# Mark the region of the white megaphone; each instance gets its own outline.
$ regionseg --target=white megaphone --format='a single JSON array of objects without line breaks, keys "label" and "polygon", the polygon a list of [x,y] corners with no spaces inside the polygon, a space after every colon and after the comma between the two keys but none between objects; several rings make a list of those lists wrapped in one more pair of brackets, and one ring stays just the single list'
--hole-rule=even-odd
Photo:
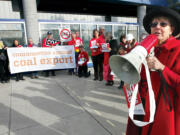
[{"label": "white megaphone", "polygon": [[114,55],[111,57],[110,58],[109,63],[112,70],[118,78],[119,78],[123,81],[129,84],[136,84],[138,83],[140,79],[140,75],[141,67],[142,64],[145,60],[147,56],[150,52],[151,48],[157,45],[158,44],[158,40],[156,35],[150,34],[152,35],[148,35],[143,41],[141,41],[139,45],[138,45],[127,54],[123,55]]}]

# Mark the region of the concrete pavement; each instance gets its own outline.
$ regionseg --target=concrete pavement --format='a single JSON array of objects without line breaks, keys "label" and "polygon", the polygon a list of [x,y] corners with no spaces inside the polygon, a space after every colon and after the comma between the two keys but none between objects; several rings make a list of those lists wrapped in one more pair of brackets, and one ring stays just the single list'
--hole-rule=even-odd
[{"label": "concrete pavement", "polygon": [[17,82],[13,80],[8,84],[0,84],[0,135],[124,135],[125,133],[126,126],[128,114],[128,111],[124,95],[122,90],[116,89],[119,84],[116,80],[115,86],[105,86],[105,81],[93,81],[93,76],[86,78],[79,78],[74,75],[68,75],[66,70],[62,70],[57,72],[57,76],[53,77],[44,77],[42,76],[38,79],[30,79],[29,77],[25,77],[26,80],[24,81]]}]

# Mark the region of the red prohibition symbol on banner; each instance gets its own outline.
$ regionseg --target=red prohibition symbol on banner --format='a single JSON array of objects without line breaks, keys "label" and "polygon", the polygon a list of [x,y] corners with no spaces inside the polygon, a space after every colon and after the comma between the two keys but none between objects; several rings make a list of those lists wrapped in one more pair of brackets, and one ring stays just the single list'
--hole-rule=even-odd
[{"label": "red prohibition symbol on banner", "polygon": [[63,39],[69,39],[70,37],[70,30],[68,29],[63,29],[62,31],[61,29],[60,35],[62,38]]}]

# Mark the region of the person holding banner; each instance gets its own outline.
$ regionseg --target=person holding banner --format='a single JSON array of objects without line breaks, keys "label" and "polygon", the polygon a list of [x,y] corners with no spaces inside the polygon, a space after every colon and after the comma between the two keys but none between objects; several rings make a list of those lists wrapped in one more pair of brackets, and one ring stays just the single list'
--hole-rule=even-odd
[{"label": "person holding banner", "polygon": [[[49,31],[47,33],[47,37],[43,39],[42,46],[43,47],[52,47],[57,45],[60,44],[60,41],[56,41],[53,37],[53,33]],[[49,77],[49,72],[51,72],[52,76],[56,76],[55,71],[53,70],[48,70],[46,71],[45,72],[45,76],[48,77]]]},{"label": "person holding banner", "polygon": [[103,73],[103,68],[102,66],[103,62],[101,49],[101,45],[103,42],[99,37],[99,31],[95,29],[94,31],[93,29],[93,38],[90,40],[89,45],[91,51],[91,55],[93,64],[94,72],[94,80],[98,80],[98,78],[101,82],[102,81]]},{"label": "person holding banner", "polygon": [[[28,47],[36,47],[38,46],[34,44],[32,38],[29,38],[28,41]],[[32,72],[31,73],[31,79],[38,78],[38,72],[36,71]]]},{"label": "person holding banner", "polygon": [[52,47],[57,45],[60,44],[60,41],[56,41],[53,37],[53,33],[49,31],[47,33],[47,37],[44,38],[42,42],[42,47]]},{"label": "person holding banner", "polygon": [[[16,78],[16,81],[22,80],[26,80],[23,78],[23,73],[17,73],[15,74]],[[20,48],[24,46],[20,45],[19,46],[19,41],[18,40],[14,40],[13,43],[13,47],[17,47]]]},{"label": "person holding banner", "polygon": [[[141,128],[137,126],[129,119],[127,129],[126,135],[180,135],[180,76],[180,41],[175,38],[174,37],[180,33],[180,15],[175,11],[168,8],[164,8],[160,8],[152,10],[146,14],[143,20],[143,24],[146,31],[150,34],[155,34],[158,39],[158,44],[154,50],[155,56],[151,56],[147,57],[147,62],[148,66],[151,70],[150,77],[151,77],[152,87],[155,95],[156,109],[154,120],[154,122]],[[149,121],[150,111],[150,107],[149,98],[150,96],[147,91],[147,84],[144,68],[141,71],[141,81],[139,82],[139,86],[140,94],[144,96],[145,102],[145,115],[143,119],[145,121]]]},{"label": "person holding banner", "polygon": [[0,40],[0,79],[1,83],[7,83],[9,81],[10,77],[9,71],[7,67],[8,65],[8,60],[7,51],[5,45],[4,45],[2,40]]}]

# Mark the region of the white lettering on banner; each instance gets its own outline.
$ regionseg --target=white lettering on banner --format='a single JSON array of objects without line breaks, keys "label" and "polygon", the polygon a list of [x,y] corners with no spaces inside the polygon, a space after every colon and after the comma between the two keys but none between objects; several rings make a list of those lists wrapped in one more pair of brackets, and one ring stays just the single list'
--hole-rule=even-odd
[{"label": "white lettering on banner", "polygon": [[[123,91],[124,91],[128,107],[129,108],[130,108],[130,104],[131,102],[132,96],[134,89],[135,85],[126,85],[126,87],[123,87]],[[143,107],[139,93],[137,95],[135,106],[136,105],[135,107],[134,114],[139,115],[145,115],[144,108]]]},{"label": "white lettering on banner", "polygon": [[75,56],[74,47],[72,46],[58,46],[60,47],[48,48],[8,48],[8,55],[10,63],[10,69],[11,73],[17,73],[21,72],[34,71],[52,69],[62,69],[75,68]]}]

